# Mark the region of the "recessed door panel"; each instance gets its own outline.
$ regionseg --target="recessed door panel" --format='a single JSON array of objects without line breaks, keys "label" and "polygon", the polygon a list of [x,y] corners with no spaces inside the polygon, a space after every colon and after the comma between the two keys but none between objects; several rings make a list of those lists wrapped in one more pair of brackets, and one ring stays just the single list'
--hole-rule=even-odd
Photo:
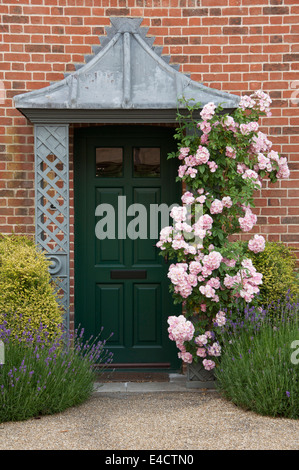
[{"label": "recessed door panel", "polygon": [[158,215],[156,209],[160,205],[161,197],[161,188],[157,187],[152,188],[150,187],[135,187],[133,190],[133,200],[136,205],[136,222],[137,234],[139,231],[139,237],[135,239],[134,248],[134,252],[133,263],[135,266],[139,264],[149,263],[151,264],[156,263],[160,264],[160,260],[158,255],[158,251],[155,245],[159,235],[158,236],[160,224]]},{"label": "recessed door panel", "polygon": [[94,224],[95,228],[95,265],[112,264],[118,264],[123,265],[124,261],[124,240],[118,238],[119,223],[118,222],[118,204],[119,196],[123,196],[123,188],[103,188],[95,187],[95,220]]},{"label": "recessed door panel", "polygon": [[158,284],[134,284],[134,346],[138,346],[142,347],[145,346],[161,347],[161,330],[160,326],[161,320],[161,286]]},{"label": "recessed door panel", "polygon": [[[110,340],[111,345],[125,347],[124,332],[124,290],[122,284],[96,284],[95,294],[95,307],[96,329],[100,328],[105,324],[105,333],[109,332],[113,334]],[[113,315],[110,313],[113,312]]]}]

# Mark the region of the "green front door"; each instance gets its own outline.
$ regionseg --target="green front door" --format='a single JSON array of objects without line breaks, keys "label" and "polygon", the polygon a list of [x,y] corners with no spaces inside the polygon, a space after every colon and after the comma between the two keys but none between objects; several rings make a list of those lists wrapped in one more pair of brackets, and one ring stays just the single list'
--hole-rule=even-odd
[{"label": "green front door", "polygon": [[[180,202],[181,186],[175,182],[177,174],[177,162],[167,159],[167,153],[176,149],[172,129],[147,126],[104,126],[95,128],[80,129],[76,132],[74,144],[75,222],[75,324],[84,327],[86,337],[98,334],[103,326],[103,339],[114,333],[108,344],[114,355],[114,367],[141,367],[178,369],[179,365],[176,346],[168,338],[167,316],[180,313],[178,307],[174,308],[169,289],[168,266],[155,245],[158,239],[161,225],[165,225],[165,217],[171,205]],[[173,221],[169,218],[167,226]]]}]

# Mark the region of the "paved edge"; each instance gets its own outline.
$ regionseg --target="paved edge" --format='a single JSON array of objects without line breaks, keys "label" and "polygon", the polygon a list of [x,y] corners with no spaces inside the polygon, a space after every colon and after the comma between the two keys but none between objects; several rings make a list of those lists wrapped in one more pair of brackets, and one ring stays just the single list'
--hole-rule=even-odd
[{"label": "paved edge", "polygon": [[[133,392],[142,393],[165,392],[200,392],[207,391],[207,388],[190,388],[186,386],[187,380],[186,376],[179,374],[169,374],[169,382],[103,382],[105,383],[96,382],[94,385],[94,394],[103,393],[119,392],[128,393]],[[213,387],[212,389],[208,389],[210,392],[217,392]]]}]

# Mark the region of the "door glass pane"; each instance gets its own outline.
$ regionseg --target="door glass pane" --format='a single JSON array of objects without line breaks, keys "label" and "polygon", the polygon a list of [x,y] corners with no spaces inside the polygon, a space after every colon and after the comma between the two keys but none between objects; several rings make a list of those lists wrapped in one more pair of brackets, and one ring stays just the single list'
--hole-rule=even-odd
[{"label": "door glass pane", "polygon": [[119,177],[123,175],[123,148],[107,148],[101,147],[96,149],[96,177]]},{"label": "door glass pane", "polygon": [[160,177],[160,148],[144,148],[136,147],[133,149],[134,167],[134,177]]}]

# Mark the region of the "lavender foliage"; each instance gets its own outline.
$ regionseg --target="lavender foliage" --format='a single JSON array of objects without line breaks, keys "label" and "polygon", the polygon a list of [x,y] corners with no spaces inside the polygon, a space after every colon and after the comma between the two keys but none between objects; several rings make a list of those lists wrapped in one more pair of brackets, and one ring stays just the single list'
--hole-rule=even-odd
[{"label": "lavender foliage", "polygon": [[[3,342],[5,347],[5,363],[0,366],[0,422],[27,419],[34,416],[59,412],[70,406],[74,406],[86,400],[92,393],[95,379],[113,361],[113,356],[107,347],[107,339],[101,340],[101,331],[99,335],[86,341],[84,337],[84,329],[79,328],[72,336],[61,328],[56,336],[50,338],[47,332],[47,327],[41,324],[38,330],[32,329],[29,321],[26,329],[12,334],[7,317],[3,314],[0,326],[0,338]],[[11,323],[11,315],[9,319]]]}]

